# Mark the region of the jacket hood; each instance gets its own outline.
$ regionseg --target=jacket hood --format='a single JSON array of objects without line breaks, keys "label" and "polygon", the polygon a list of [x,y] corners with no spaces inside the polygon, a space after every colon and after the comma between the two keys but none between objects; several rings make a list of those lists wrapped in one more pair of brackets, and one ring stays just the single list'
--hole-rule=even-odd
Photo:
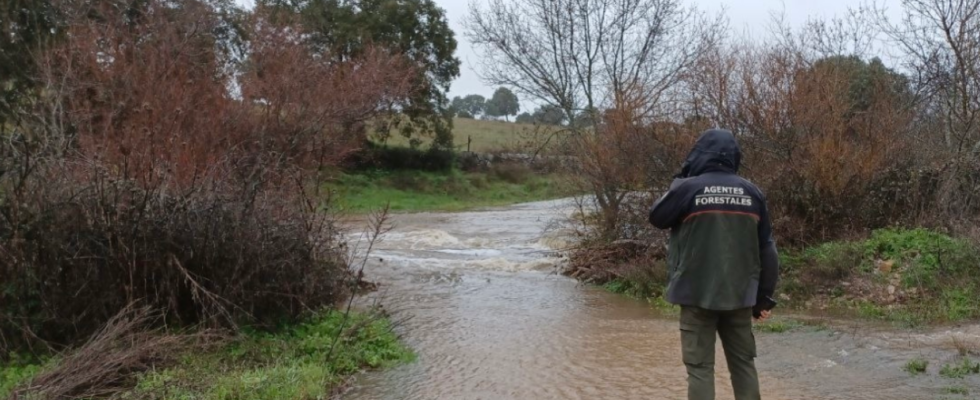
[{"label": "jacket hood", "polygon": [[676,177],[681,178],[693,177],[710,172],[717,172],[738,173],[741,159],[741,152],[736,139],[730,130],[713,129],[703,132],[684,162],[681,173]]}]

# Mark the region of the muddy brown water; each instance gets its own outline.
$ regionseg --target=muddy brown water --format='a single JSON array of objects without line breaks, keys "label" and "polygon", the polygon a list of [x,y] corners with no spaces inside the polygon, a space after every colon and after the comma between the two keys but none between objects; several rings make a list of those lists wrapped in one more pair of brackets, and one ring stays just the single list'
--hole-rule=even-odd
[{"label": "muddy brown water", "polygon": [[[568,201],[553,201],[476,212],[404,214],[393,217],[394,229],[378,244],[365,271],[368,279],[383,283],[380,290],[357,301],[362,305],[380,302],[400,321],[396,330],[418,355],[417,361],[382,371],[361,374],[344,398],[360,400],[501,399],[686,399],[686,376],[680,357],[677,318],[663,314],[641,301],[627,299],[555,274],[560,259],[554,249],[566,243],[554,223],[572,210]],[[957,348],[975,349],[980,340],[980,329],[976,325],[915,331],[835,321],[832,328],[802,328],[783,333],[757,333],[759,368],[765,399],[980,399],[980,378],[950,379],[937,376],[940,364],[956,362]],[[720,346],[716,366],[718,399],[733,399]],[[930,360],[929,373],[912,378],[901,367],[915,356]],[[954,387],[968,389],[968,395],[947,393]]]}]

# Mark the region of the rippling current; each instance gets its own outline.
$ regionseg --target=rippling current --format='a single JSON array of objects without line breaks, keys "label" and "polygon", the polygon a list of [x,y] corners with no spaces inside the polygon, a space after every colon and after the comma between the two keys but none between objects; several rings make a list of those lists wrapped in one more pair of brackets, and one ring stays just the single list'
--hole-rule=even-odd
[{"label": "rippling current", "polygon": [[[560,260],[555,249],[567,243],[554,223],[573,210],[567,201],[554,201],[477,212],[404,214],[394,216],[393,229],[377,246],[365,271],[367,279],[381,283],[379,291],[358,300],[362,304],[381,302],[398,322],[397,331],[419,356],[415,362],[359,376],[345,399],[415,399],[686,399],[686,375],[680,359],[679,334],[675,317],[661,314],[643,302],[608,293],[554,274]],[[980,327],[966,326],[915,332],[843,323],[832,329],[805,328],[783,333],[757,333],[760,372],[765,399],[980,399],[980,380],[976,376],[958,380],[942,379],[936,372],[942,363],[956,361],[954,347],[979,349]],[[733,399],[719,343],[716,366],[717,399]],[[901,367],[914,356],[931,360],[930,373],[912,378]],[[953,386],[968,388],[968,395],[945,393]]]}]

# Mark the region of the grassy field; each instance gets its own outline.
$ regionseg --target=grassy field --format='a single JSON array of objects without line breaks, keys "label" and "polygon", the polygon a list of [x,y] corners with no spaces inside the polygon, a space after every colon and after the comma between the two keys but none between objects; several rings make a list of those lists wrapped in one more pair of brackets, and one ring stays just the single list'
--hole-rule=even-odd
[{"label": "grassy field", "polygon": [[401,212],[430,211],[457,211],[476,208],[559,198],[575,193],[560,175],[537,175],[524,166],[498,166],[487,173],[464,173],[457,171],[439,173],[415,171],[377,171],[341,174],[329,187],[338,197],[340,206],[346,211],[357,213],[369,212],[383,207],[390,202],[391,210]]},{"label": "grassy field", "polygon": [[[472,119],[456,118],[454,122],[454,143],[457,149],[466,151],[468,140],[472,139],[470,150],[476,152],[484,152],[519,147],[522,142],[526,142],[529,137],[528,133],[535,129],[534,125],[520,124],[503,121],[488,121]],[[405,146],[410,145],[407,139],[395,133],[388,141],[388,145]],[[430,140],[423,140],[423,147],[427,147]]]},{"label": "grassy field", "polygon": [[[343,313],[331,310],[303,323],[274,333],[248,332],[224,344],[203,352],[188,352],[182,355],[177,365],[153,369],[134,377],[135,387],[116,397],[126,399],[186,399],[209,400],[316,399],[330,398],[334,389],[344,384],[347,377],[365,368],[378,368],[413,360],[413,353],[401,345],[387,320],[370,318],[364,315],[352,315],[334,351],[329,352],[343,321]],[[6,398],[15,385],[25,382],[44,367],[29,363],[19,362],[0,367],[0,398]]]}]

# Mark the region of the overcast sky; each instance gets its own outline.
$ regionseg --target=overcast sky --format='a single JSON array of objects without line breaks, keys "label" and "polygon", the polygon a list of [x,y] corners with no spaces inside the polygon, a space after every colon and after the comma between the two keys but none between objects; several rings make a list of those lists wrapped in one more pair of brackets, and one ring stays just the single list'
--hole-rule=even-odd
[{"label": "overcast sky", "polygon": [[[859,5],[859,0],[687,0],[690,4],[694,4],[703,10],[713,14],[724,8],[734,31],[755,35],[765,35],[768,31],[772,13],[780,13],[784,15],[789,23],[795,26],[802,25],[809,17],[826,18],[846,14],[848,7]],[[471,94],[480,94],[490,98],[494,90],[481,82],[478,71],[473,68],[478,65],[478,56],[464,37],[462,21],[467,16],[471,1],[482,4],[487,0],[434,0],[445,9],[451,26],[457,33],[459,43],[457,55],[462,60],[461,75],[453,84],[450,91],[450,97]],[[883,2],[889,9],[891,15],[900,8],[900,0],[884,0]],[[254,0],[234,0],[249,7]]]}]

